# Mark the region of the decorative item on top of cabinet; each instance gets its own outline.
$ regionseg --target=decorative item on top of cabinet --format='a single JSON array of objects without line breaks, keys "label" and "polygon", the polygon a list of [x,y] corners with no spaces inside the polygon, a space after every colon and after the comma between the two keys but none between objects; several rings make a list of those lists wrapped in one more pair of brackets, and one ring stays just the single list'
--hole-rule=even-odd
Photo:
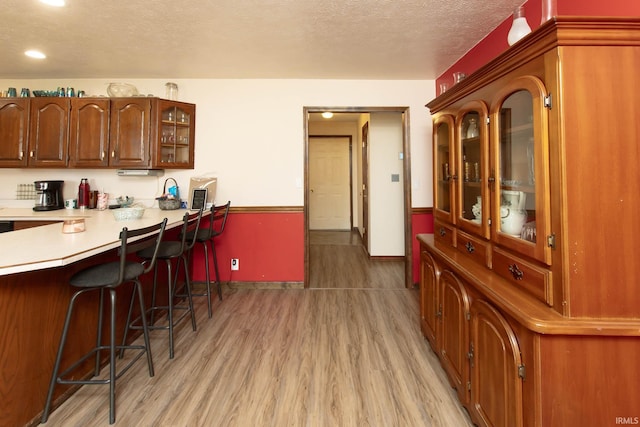
[{"label": "decorative item on top of cabinet", "polygon": [[27,153],[28,146],[29,124],[29,113],[30,103],[28,98],[0,98],[0,142],[0,167],[26,167],[28,158]]}]

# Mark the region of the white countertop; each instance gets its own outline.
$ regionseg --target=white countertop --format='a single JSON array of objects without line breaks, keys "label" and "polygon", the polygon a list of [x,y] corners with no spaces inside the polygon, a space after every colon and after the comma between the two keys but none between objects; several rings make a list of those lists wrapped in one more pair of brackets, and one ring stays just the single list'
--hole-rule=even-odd
[{"label": "white countertop", "polygon": [[64,266],[119,246],[119,234],[124,226],[134,230],[161,222],[164,218],[168,218],[167,229],[181,225],[186,209],[170,210],[161,210],[156,208],[146,209],[142,218],[128,221],[116,221],[111,210],[100,211],[96,210],[65,209],[35,213],[31,208],[1,208],[0,213],[0,220],[11,221],[61,221],[78,218],[84,218],[86,231],[77,233],[66,234],[62,232],[62,223],[52,224],[0,234],[0,276],[34,270]]}]

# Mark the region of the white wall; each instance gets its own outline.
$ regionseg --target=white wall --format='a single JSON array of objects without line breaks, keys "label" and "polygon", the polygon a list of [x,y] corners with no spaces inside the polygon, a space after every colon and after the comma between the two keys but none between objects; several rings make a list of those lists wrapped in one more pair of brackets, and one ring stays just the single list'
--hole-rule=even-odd
[{"label": "white wall", "polygon": [[[404,256],[404,219],[403,160],[399,157],[403,150],[402,125],[402,113],[371,113],[369,127],[369,210],[369,255],[374,256]],[[392,175],[397,175],[398,181],[392,181]]]},{"label": "white wall", "polygon": [[[184,196],[188,189],[190,177],[209,173],[218,177],[217,202],[231,200],[234,206],[301,206],[304,202],[302,182],[304,158],[304,106],[343,107],[410,106],[410,135],[412,159],[413,207],[431,206],[431,123],[428,110],[423,105],[434,97],[434,82],[430,80],[413,81],[303,80],[176,80],[168,79],[126,80],[138,88],[139,92],[163,97],[165,93],[164,82],[175,81],[179,87],[179,100],[196,103],[196,151],[195,170],[167,170],[163,178],[140,178],[118,177],[114,170],[82,170],[0,169],[0,206],[14,203],[16,185],[40,179],[65,179],[65,197],[74,196],[81,177],[88,177],[93,188],[103,188],[114,195],[123,194],[151,200],[161,192],[164,181],[169,176],[177,179]],[[88,95],[106,95],[106,88],[110,80],[22,80],[0,79],[0,88],[10,87],[37,89],[54,89],[59,86],[71,86],[77,90],[85,90]]]}]

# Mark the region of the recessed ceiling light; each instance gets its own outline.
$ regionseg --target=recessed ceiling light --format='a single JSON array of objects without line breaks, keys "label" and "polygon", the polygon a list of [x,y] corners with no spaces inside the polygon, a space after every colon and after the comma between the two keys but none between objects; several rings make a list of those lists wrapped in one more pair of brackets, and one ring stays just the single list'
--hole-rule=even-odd
[{"label": "recessed ceiling light", "polygon": [[42,59],[46,58],[46,55],[43,53],[39,51],[35,50],[27,50],[29,51],[25,51],[25,55],[29,57],[38,59]]},{"label": "recessed ceiling light", "polygon": [[57,7],[61,7],[65,6],[65,0],[40,0],[40,2],[41,2],[48,5]]},{"label": "recessed ceiling light", "polygon": [[323,118],[328,119],[332,118],[333,117],[333,113],[331,112],[323,112],[322,115]]}]

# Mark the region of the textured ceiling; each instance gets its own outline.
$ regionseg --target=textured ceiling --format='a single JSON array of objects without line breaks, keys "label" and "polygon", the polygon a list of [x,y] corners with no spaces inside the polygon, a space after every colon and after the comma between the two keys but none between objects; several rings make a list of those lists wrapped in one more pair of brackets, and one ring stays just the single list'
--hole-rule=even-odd
[{"label": "textured ceiling", "polygon": [[[2,0],[2,30],[0,34],[0,78],[168,78],[405,79],[434,79],[463,55],[483,37],[511,14],[514,8],[525,0],[329,0],[322,2],[307,0],[100,0],[68,0],[65,8],[55,8],[41,4],[36,0]],[[25,57],[23,52],[28,49],[40,49],[48,55],[47,59],[38,61]]]}]

